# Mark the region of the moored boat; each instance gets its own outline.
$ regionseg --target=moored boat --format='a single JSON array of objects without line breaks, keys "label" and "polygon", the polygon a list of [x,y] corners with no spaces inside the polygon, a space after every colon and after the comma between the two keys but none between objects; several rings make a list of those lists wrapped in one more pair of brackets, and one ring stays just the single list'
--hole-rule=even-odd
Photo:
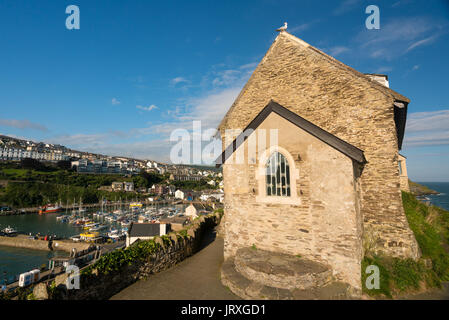
[{"label": "moored boat", "polygon": [[125,236],[125,233],[122,231],[120,231],[116,229],[115,230],[111,230],[108,234],[108,237],[114,240],[117,240]]},{"label": "moored boat", "polygon": [[82,233],[78,236],[80,236],[80,240],[88,242],[93,241],[94,241],[99,238],[99,233],[97,232],[84,232],[86,233]]},{"label": "moored boat", "polygon": [[58,205],[53,205],[49,204],[44,206],[39,210],[39,214],[55,213],[59,212],[62,208],[62,207]]},{"label": "moored boat", "polygon": [[131,202],[129,206],[131,209],[136,208],[142,208],[143,204],[140,202]]},{"label": "moored boat", "polygon": [[97,226],[89,228],[90,233],[91,232],[94,232],[102,230],[106,228],[106,226],[104,225],[97,225]]},{"label": "moored boat", "polygon": [[17,234],[17,230],[9,226],[0,231],[5,235],[8,236],[13,236]]}]

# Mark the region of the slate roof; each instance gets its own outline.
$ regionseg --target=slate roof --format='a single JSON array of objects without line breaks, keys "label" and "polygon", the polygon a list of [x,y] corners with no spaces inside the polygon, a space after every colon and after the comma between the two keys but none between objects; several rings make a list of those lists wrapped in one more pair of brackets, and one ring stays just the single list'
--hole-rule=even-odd
[{"label": "slate roof", "polygon": [[254,130],[273,112],[274,112],[302,129],[322,141],[361,164],[366,162],[363,151],[310,122],[284,107],[273,101],[270,102],[250,123],[243,131],[223,152],[215,161],[216,167],[220,167],[233,153],[248,137],[246,131],[250,129]]},{"label": "slate roof", "polygon": [[[331,56],[316,48],[304,41],[284,31],[279,33],[272,45],[273,47],[279,37],[286,37],[290,40],[297,43],[301,46],[321,55],[325,59],[341,69],[352,74],[361,79],[368,82],[375,88],[386,95],[391,96],[398,104],[394,104],[394,119],[396,124],[396,128],[398,141],[398,149],[401,150],[405,129],[406,118],[409,99],[403,95],[379,83],[368,76],[356,70]],[[271,46],[265,56],[256,68],[252,75],[243,88],[219,124],[218,129],[220,132],[222,127],[226,124],[228,118],[232,112],[243,94],[249,86],[255,73],[256,73],[259,67],[264,61],[266,56],[270,53]],[[398,107],[399,103],[403,107]]]},{"label": "slate roof", "polygon": [[181,224],[185,224],[188,220],[188,218],[186,217],[171,217],[173,218],[168,218],[160,219],[160,221],[166,223]]},{"label": "slate roof", "polygon": [[159,236],[160,234],[160,224],[158,223],[133,223],[131,226],[129,231],[130,237],[144,237]]}]

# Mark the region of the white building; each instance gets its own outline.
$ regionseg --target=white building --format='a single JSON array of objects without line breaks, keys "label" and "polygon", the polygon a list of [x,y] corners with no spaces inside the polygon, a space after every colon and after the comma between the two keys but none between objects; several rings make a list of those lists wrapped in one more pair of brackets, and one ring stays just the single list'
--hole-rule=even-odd
[{"label": "white building", "polygon": [[152,239],[156,236],[161,236],[165,234],[170,231],[170,226],[167,226],[167,224],[159,223],[133,223],[130,228],[127,234],[126,239],[126,247],[130,246],[133,243],[138,240],[148,240]]},{"label": "white building", "polygon": [[124,182],[124,190],[126,191],[130,191],[130,192],[134,191],[134,183],[132,182]]},{"label": "white building", "polygon": [[53,161],[68,160],[69,158],[68,156],[61,153],[51,152],[43,152],[43,153],[35,151],[22,149],[8,148],[0,148],[0,160],[6,160],[19,161],[26,158],[29,158],[37,160]]},{"label": "white building", "polygon": [[190,204],[186,209],[185,211],[185,215],[191,219],[192,220],[193,220],[198,217],[198,211],[194,204]]},{"label": "white building", "polygon": [[183,200],[185,196],[184,192],[178,189],[178,190],[175,191],[175,197],[176,199],[180,199]]},{"label": "white building", "polygon": [[213,200],[212,201],[218,200],[219,202],[223,202],[224,198],[224,193],[214,193],[212,194],[203,194],[200,196],[200,200],[203,201]]}]

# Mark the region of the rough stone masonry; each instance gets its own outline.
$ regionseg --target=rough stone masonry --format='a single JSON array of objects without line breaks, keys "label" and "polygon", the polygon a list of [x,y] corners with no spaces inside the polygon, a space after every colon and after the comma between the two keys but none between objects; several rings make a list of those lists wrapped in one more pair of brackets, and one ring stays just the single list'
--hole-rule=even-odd
[{"label": "rough stone masonry", "polygon": [[[290,165],[298,169],[299,174],[295,181],[298,204],[277,202],[257,201],[266,191],[258,181],[257,172],[261,159],[252,164],[223,164],[225,197],[225,210],[223,230],[225,238],[225,258],[232,256],[240,248],[254,245],[263,249],[291,254],[299,254],[329,263],[336,271],[337,277],[360,289],[360,267],[364,247],[371,246],[373,251],[381,251],[392,256],[417,259],[420,255],[419,248],[405,216],[402,204],[398,163],[398,152],[402,140],[395,113],[396,104],[408,105],[409,99],[347,66],[286,32],[281,32],[273,43],[219,126],[224,150],[232,139],[226,136],[226,129],[245,129],[272,100],[340,139],[363,151],[366,161],[360,169],[349,158],[281,118],[270,114],[260,127],[280,129],[279,144],[292,159]],[[247,148],[246,142],[239,148]]]}]

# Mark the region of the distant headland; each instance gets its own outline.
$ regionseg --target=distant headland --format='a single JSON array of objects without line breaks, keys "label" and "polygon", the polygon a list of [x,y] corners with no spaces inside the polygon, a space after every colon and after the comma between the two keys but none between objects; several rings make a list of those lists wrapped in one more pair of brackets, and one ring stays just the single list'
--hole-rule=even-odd
[{"label": "distant headland", "polygon": [[418,196],[428,195],[433,194],[440,194],[440,192],[436,191],[431,189],[426,186],[420,184],[409,180],[410,191],[413,195]]}]

